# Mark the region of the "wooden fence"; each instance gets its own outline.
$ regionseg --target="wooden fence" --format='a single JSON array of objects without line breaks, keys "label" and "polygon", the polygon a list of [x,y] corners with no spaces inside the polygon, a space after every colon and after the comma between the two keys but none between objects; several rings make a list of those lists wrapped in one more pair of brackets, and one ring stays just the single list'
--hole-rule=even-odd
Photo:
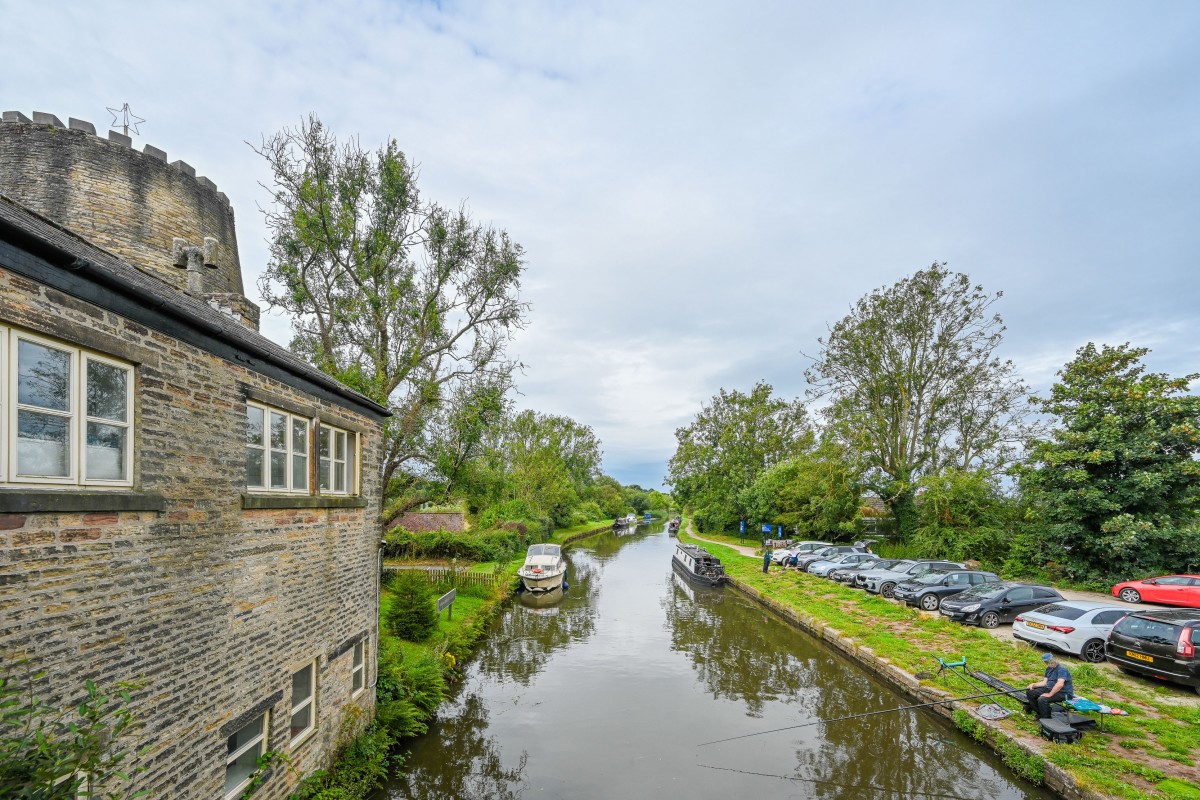
[{"label": "wooden fence", "polygon": [[424,575],[431,585],[448,585],[455,588],[466,586],[479,586],[487,588],[506,585],[515,580],[512,576],[498,573],[474,572],[463,568],[441,567],[399,567],[383,566],[383,573],[384,581],[400,572],[418,572]]}]

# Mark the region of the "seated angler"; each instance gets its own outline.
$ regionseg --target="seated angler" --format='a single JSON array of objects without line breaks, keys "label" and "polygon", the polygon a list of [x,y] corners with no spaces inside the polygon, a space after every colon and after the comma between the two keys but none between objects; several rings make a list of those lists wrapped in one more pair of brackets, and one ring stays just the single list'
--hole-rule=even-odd
[{"label": "seated angler", "polygon": [[1040,720],[1051,718],[1050,703],[1060,703],[1073,697],[1073,681],[1070,671],[1060,663],[1055,655],[1047,653],[1041,657],[1046,666],[1045,675],[1041,681],[1030,684],[1026,689],[1027,704]]}]

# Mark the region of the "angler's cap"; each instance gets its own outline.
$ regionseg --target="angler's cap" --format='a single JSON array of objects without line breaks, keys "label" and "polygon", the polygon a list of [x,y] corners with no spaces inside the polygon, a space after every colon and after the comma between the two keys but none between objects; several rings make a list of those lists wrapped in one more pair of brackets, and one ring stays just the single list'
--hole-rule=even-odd
[{"label": "angler's cap", "polygon": [[1050,653],[1045,653],[1042,657],[1043,662],[1049,662],[1054,660],[1054,655]]}]

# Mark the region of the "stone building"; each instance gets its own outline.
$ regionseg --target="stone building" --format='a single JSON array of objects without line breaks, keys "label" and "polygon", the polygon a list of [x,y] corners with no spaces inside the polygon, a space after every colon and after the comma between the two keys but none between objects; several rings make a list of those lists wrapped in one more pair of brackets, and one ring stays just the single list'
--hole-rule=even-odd
[{"label": "stone building", "polygon": [[141,772],[134,785],[154,798],[238,798],[261,753],[284,753],[297,770],[275,769],[255,797],[285,798],[301,776],[329,764],[345,720],[363,723],[373,715],[380,527],[380,442],[386,409],[338,383],[258,333],[258,309],[244,297],[232,209],[214,183],[150,145],[137,152],[120,133],[100,138],[88,122],[5,111],[0,126],[0,654],[7,670],[48,673],[37,688],[43,697],[66,705],[80,700],[86,678],[105,686],[137,680],[132,709],[140,722]]}]

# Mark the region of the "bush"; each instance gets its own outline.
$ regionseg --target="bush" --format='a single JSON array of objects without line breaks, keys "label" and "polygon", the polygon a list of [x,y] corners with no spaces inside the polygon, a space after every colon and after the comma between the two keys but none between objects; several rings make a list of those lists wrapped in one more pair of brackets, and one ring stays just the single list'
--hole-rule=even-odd
[{"label": "bush", "polygon": [[470,561],[506,561],[525,550],[530,541],[525,523],[509,522],[501,530],[484,530],[465,532],[432,531],[424,532],[411,532],[400,527],[394,528],[385,534],[385,556],[396,558],[421,559],[446,559],[459,558]]},{"label": "bush", "polygon": [[393,639],[384,636],[380,641],[379,660],[379,678],[377,686],[377,720],[397,739],[421,735],[427,730],[427,722],[445,695],[445,682],[442,669],[442,661],[431,652],[406,660],[402,647]]},{"label": "bush", "polygon": [[399,572],[391,581],[390,590],[394,596],[383,623],[394,636],[410,641],[417,642],[426,640],[436,627],[436,616],[432,589],[425,575],[417,571],[408,570]]},{"label": "bush", "polygon": [[389,753],[394,741],[388,729],[373,723],[362,733],[340,750],[333,767],[328,770],[320,770],[308,776],[288,800],[366,800],[385,781],[389,773],[389,768],[395,758]]}]

